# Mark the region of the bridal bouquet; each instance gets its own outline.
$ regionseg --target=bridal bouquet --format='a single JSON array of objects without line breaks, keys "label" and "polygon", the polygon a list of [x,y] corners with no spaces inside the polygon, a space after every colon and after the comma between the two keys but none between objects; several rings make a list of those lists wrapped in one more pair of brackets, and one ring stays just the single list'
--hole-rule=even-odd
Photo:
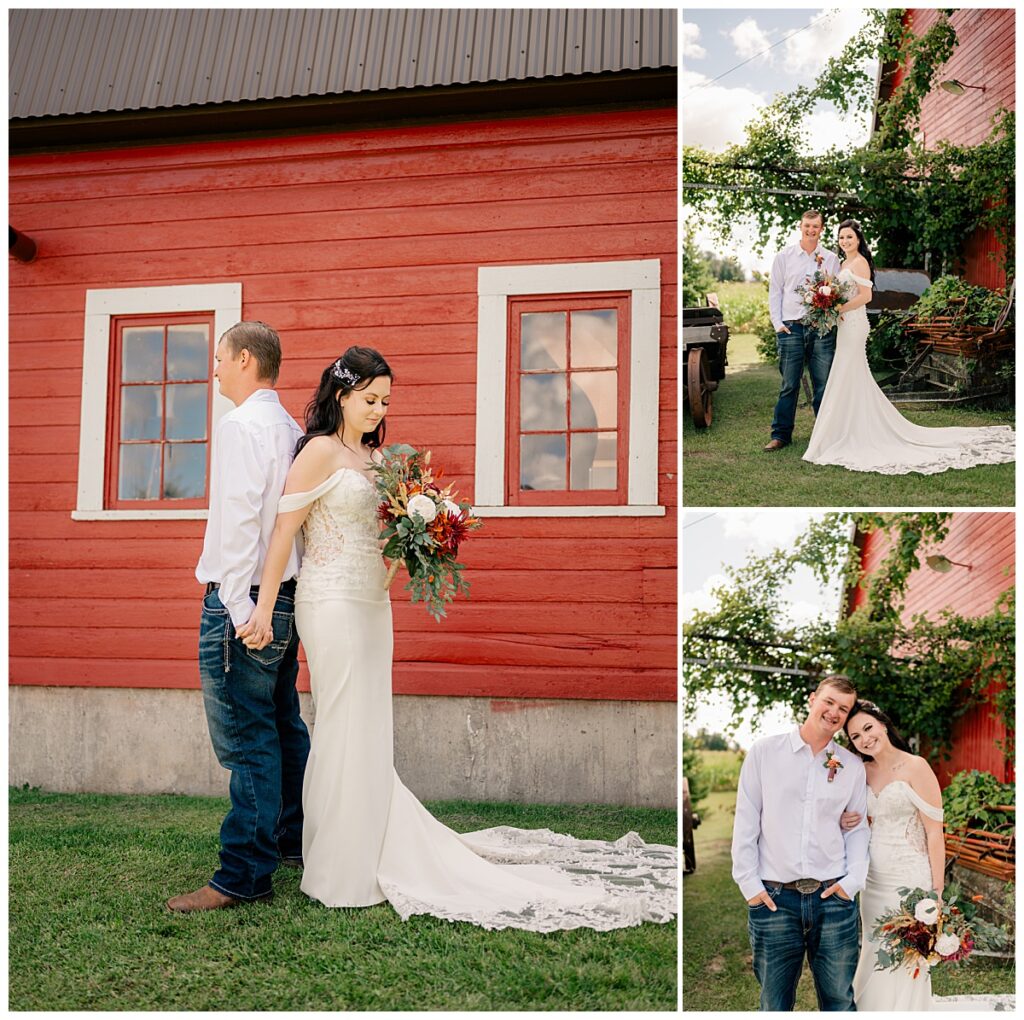
[{"label": "bridal bouquet", "polygon": [[903,888],[897,890],[902,897],[899,907],[889,910],[876,919],[871,939],[879,943],[875,969],[895,971],[902,966],[911,971],[913,979],[936,964],[957,962],[967,959],[976,948],[999,948],[1007,943],[1003,931],[976,915],[976,903],[981,897],[963,900],[956,886],[950,885],[941,903],[935,891]]},{"label": "bridal bouquet", "polygon": [[838,323],[840,314],[838,307],[855,296],[849,285],[840,282],[837,277],[831,275],[820,266],[800,290],[806,310],[801,322],[822,334],[831,331]]},{"label": "bridal bouquet", "polygon": [[459,502],[450,485],[442,487],[430,466],[431,454],[403,444],[396,444],[381,449],[382,462],[375,466],[377,493],[380,499],[377,515],[383,526],[379,538],[384,542],[383,555],[392,561],[385,586],[389,588],[401,562],[405,563],[410,579],[404,589],[411,591],[412,602],[422,601],[431,615],[438,620],[446,615],[445,607],[459,593],[469,595],[469,583],[462,578],[463,564],[456,561],[460,544],[481,522],[473,516],[469,502]]}]

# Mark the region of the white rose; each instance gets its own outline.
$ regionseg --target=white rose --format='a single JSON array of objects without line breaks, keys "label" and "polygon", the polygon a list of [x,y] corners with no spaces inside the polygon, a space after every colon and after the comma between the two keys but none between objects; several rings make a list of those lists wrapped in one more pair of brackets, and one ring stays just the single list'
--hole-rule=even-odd
[{"label": "white rose", "polygon": [[919,901],[915,908],[915,919],[924,924],[934,924],[938,920],[939,910],[938,904],[934,899],[926,898]]},{"label": "white rose", "polygon": [[949,933],[944,933],[937,938],[935,944],[935,951],[941,956],[950,956],[956,953],[960,948],[960,941],[958,937]]},{"label": "white rose", "polygon": [[809,304],[813,303],[813,299],[812,295],[807,295],[804,299],[804,303]]},{"label": "white rose", "polygon": [[427,496],[421,493],[413,496],[408,502],[408,512],[410,516],[415,515],[419,517],[426,523],[433,521],[437,513],[437,508],[433,501]]},{"label": "white rose", "polygon": [[453,501],[449,499],[443,499],[443,505],[450,516],[456,516],[461,512],[460,507]]},{"label": "white rose", "polygon": [[832,291],[831,287],[828,285],[822,285],[819,289],[819,293],[825,296],[829,296]]}]

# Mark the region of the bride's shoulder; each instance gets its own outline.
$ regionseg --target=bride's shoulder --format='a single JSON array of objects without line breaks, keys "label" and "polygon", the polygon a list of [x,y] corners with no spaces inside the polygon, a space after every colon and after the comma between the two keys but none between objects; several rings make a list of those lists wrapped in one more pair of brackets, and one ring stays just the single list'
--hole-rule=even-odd
[{"label": "bride's shoulder", "polygon": [[868,279],[870,271],[868,264],[865,258],[862,255],[858,254],[845,262],[843,268],[849,269],[852,274]]}]

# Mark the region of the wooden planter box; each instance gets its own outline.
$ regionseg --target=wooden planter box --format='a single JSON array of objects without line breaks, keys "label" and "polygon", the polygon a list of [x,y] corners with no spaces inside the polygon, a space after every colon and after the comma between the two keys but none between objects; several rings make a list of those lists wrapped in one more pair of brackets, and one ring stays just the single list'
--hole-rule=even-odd
[{"label": "wooden planter box", "polygon": [[1014,332],[1005,327],[995,330],[988,326],[963,325],[954,317],[939,317],[927,322],[909,322],[905,328],[919,335],[922,343],[931,347],[936,351],[968,358],[980,358],[995,357],[1013,351]]},{"label": "wooden planter box", "polygon": [[[959,865],[980,873],[994,877],[1002,881],[1013,881],[1015,873],[1015,832],[995,833],[972,829],[960,829],[952,830],[945,828],[945,847],[947,859],[954,858]],[[1001,809],[1012,815],[1014,810],[1011,806]]]}]

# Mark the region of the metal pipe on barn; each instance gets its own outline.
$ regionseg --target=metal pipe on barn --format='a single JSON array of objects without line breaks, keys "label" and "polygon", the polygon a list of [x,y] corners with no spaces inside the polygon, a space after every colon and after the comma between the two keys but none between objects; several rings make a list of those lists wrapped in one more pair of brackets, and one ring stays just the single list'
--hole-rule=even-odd
[{"label": "metal pipe on barn", "polygon": [[21,261],[27,263],[31,262],[37,257],[37,243],[29,236],[20,232],[13,227],[9,225],[9,254]]}]

